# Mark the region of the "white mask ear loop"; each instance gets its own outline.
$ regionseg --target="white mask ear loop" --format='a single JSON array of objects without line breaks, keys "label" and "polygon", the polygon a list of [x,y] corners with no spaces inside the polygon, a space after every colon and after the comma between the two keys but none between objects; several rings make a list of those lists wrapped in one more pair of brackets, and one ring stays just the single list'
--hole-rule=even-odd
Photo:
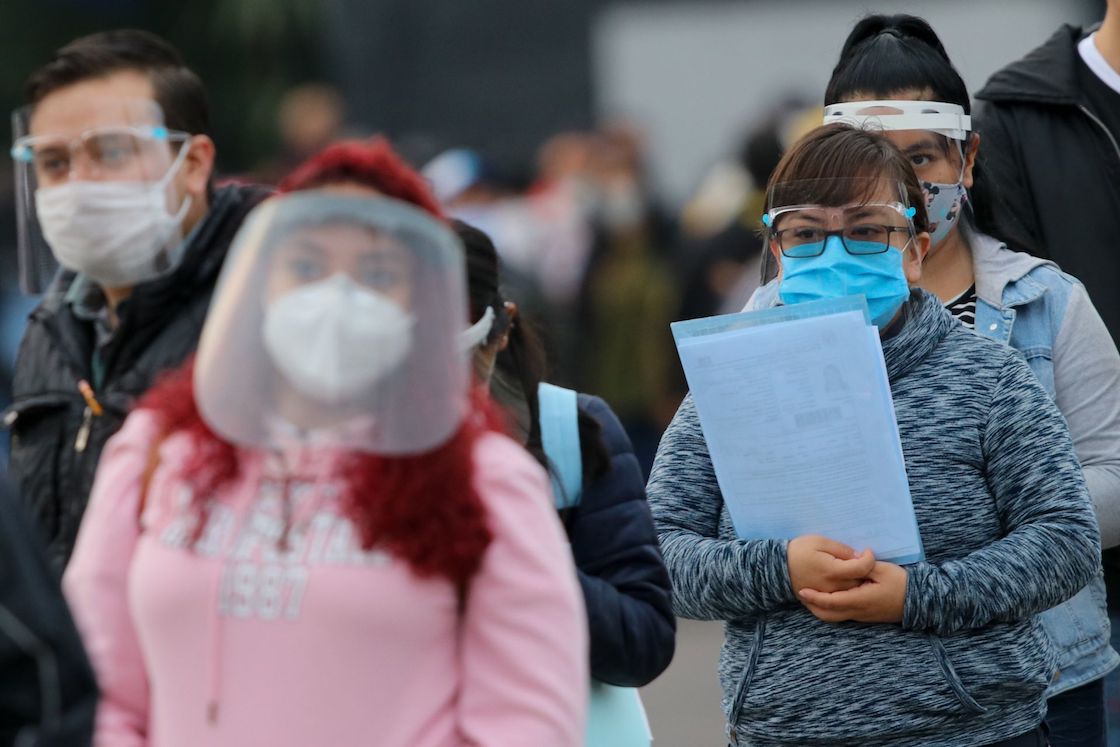
[{"label": "white mask ear loop", "polygon": [[[164,176],[159,182],[160,190],[166,194],[166,189],[185,161],[185,158],[190,149],[190,139],[188,138],[182,145],[179,152]],[[192,196],[188,194],[184,196],[179,209],[174,215],[175,221],[180,224],[186,214],[189,210],[192,203]]]},{"label": "white mask ear loop", "polygon": [[468,352],[482,343],[489,335],[492,328],[495,317],[495,313],[492,307],[488,306],[480,319],[466,330],[460,334],[459,339],[460,349],[464,352]]},{"label": "white mask ear loop", "polygon": [[963,185],[963,178],[967,164],[966,151],[966,146],[964,143],[967,141],[953,140],[956,142],[961,160],[960,170],[956,182]]}]

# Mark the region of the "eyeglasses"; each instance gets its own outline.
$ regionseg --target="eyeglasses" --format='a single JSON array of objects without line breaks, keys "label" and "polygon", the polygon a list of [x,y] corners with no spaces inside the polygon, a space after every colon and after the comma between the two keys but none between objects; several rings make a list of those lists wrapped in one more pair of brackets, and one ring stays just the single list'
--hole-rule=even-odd
[{"label": "eyeglasses", "polygon": [[[915,211],[898,203],[884,203],[846,206],[835,208],[812,206],[789,206],[768,211],[762,220],[769,230],[770,239],[776,242],[783,256],[793,258],[810,258],[822,255],[830,237],[837,236],[846,252],[854,256],[882,254],[892,248],[892,233],[914,234],[909,221]],[[898,218],[906,218],[906,225],[897,225]],[[841,227],[832,229],[838,222]]]},{"label": "eyeglasses", "polygon": [[907,226],[899,226],[876,224],[858,224],[838,230],[828,230],[810,227],[797,227],[776,231],[773,235],[783,255],[792,258],[807,258],[819,256],[825,251],[828,237],[835,236],[840,238],[845,251],[854,256],[881,254],[893,248],[890,239],[892,233],[898,232],[908,234],[911,229]]},{"label": "eyeglasses", "polygon": [[17,139],[10,152],[15,161],[33,167],[40,182],[48,184],[64,181],[73,171],[76,162],[84,163],[93,177],[112,178],[116,175],[127,176],[136,172],[138,167],[154,156],[163,156],[160,161],[166,158],[166,146],[184,143],[190,136],[186,133],[170,131],[163,126],[120,126],[92,129],[72,139],[52,135],[26,136]]}]

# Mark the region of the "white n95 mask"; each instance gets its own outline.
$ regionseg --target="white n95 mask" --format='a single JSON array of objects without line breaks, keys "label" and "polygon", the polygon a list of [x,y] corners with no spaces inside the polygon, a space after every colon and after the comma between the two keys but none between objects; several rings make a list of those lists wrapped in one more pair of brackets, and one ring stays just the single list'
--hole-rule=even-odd
[{"label": "white n95 mask", "polygon": [[326,405],[338,405],[363,394],[402,364],[412,348],[414,318],[382,294],[362,287],[343,272],[326,279],[305,285],[282,296],[267,307],[263,328],[264,346],[282,377],[301,394]]},{"label": "white n95 mask", "polygon": [[56,186],[39,188],[35,193],[36,211],[43,235],[59,264],[67,269],[86,275],[102,287],[117,288],[129,287],[155,278],[174,268],[179,258],[172,254],[182,243],[181,223],[191,204],[190,196],[185,197],[178,211],[172,215],[167,208],[167,187],[181,166],[190,143],[182,148],[166,175],[157,182],[131,181],[70,181]]}]

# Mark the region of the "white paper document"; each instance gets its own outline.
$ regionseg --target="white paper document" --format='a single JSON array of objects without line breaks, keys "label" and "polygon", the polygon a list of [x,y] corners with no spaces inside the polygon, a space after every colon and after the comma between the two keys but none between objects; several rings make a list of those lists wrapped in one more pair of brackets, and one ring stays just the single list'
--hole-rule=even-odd
[{"label": "white paper document", "polygon": [[913,508],[878,330],[867,321],[866,305],[861,296],[675,323],[673,332],[724,499],[738,536],[744,539],[788,539],[807,534],[825,535],[859,550],[870,547],[878,559],[903,564],[923,559],[921,541]]}]

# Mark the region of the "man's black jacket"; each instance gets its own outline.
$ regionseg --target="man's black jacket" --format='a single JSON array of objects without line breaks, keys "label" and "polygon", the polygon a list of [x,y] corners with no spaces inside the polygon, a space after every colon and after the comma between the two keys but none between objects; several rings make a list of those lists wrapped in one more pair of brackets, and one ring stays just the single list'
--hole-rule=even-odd
[{"label": "man's black jacket", "polygon": [[[1056,261],[1062,268],[1082,281],[1116,342],[1120,339],[1120,132],[1111,132],[1086,95],[1078,69],[1081,63],[1077,45],[1088,32],[1067,24],[1025,57],[994,74],[978,94],[977,130],[982,136],[980,153],[999,199],[993,210],[1006,223],[1009,240],[1023,235],[1020,248]],[[1120,554],[1114,548],[1103,553],[1110,609],[1120,609]]]},{"label": "man's black jacket", "polygon": [[1020,248],[1055,260],[1062,268],[1082,281],[1115,340],[1120,340],[1120,187],[1120,133],[1110,131],[1085,94],[1078,70],[1080,60],[1077,45],[1084,34],[1080,29],[1067,25],[1059,29],[1049,40],[1022,59],[997,72],[978,93],[977,130],[981,135],[980,157],[991,178],[998,200],[993,208],[999,218],[1008,224],[1008,239],[1023,238]]},{"label": "man's black jacket", "polygon": [[43,547],[23,510],[8,492],[6,481],[0,475],[0,745],[35,745],[39,747],[86,747],[91,743],[98,693],[93,673],[61,592],[56,575],[47,565]]},{"label": "man's black jacket", "polygon": [[32,312],[17,360],[13,386],[13,404],[5,414],[5,424],[12,429],[10,473],[46,540],[50,564],[60,573],[70,557],[104,443],[118,430],[131,407],[161,373],[179,366],[195,350],[219,270],[234,236],[247,212],[268,193],[260,188],[231,186],[218,189],[206,217],[192,234],[179,266],[167,276],[139,285],[118,310],[119,323],[108,343],[100,350],[104,371],[93,395],[104,413],[96,416],[79,389],[78,381],[95,382],[91,365],[96,342],[95,323],[76,314],[66,296],[76,277],[71,273],[61,273],[39,307]]}]

